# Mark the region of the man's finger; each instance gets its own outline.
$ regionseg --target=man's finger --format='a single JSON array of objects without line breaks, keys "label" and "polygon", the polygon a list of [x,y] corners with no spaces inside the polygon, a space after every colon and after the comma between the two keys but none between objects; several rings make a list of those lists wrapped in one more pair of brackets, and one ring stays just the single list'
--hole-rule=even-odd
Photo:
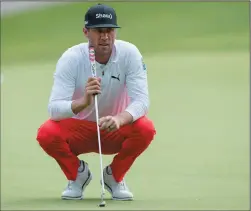
[{"label": "man's finger", "polygon": [[90,82],[94,80],[98,80],[100,83],[101,79],[100,77],[89,77],[87,81],[88,82]]},{"label": "man's finger", "polygon": [[100,127],[101,130],[104,130],[108,128],[107,123],[106,121],[102,123]]},{"label": "man's finger", "polygon": [[118,126],[115,120],[113,120],[115,119],[111,117],[111,118],[108,123],[108,126],[107,131],[109,132],[114,131],[118,129]]},{"label": "man's finger", "polygon": [[106,129],[109,128],[113,128],[114,126],[114,122],[112,118],[111,119],[107,121],[106,128]]},{"label": "man's finger", "polygon": [[90,91],[97,90],[101,90],[100,86],[96,85],[94,85],[86,87],[86,90],[89,90],[87,91],[92,90]]},{"label": "man's finger", "polygon": [[105,119],[107,118],[103,117],[99,119],[99,126],[100,126],[107,120]]},{"label": "man's finger", "polygon": [[96,85],[100,86],[100,82],[96,79],[94,80],[93,80],[87,83],[86,87],[87,87],[91,86]]},{"label": "man's finger", "polygon": [[[107,117],[103,117],[99,119],[99,125],[101,128],[103,124],[109,122],[112,117],[110,116],[105,116]],[[104,125],[103,127],[105,127]]]},{"label": "man's finger", "polygon": [[100,82],[101,78],[97,77],[89,77],[87,81],[88,82],[90,82],[94,80],[99,80]]},{"label": "man's finger", "polygon": [[107,128],[107,132],[112,132],[117,130],[118,128],[115,122],[111,125],[111,126]]},{"label": "man's finger", "polygon": [[96,79],[95,77],[89,77],[87,81],[87,83],[88,83]]}]

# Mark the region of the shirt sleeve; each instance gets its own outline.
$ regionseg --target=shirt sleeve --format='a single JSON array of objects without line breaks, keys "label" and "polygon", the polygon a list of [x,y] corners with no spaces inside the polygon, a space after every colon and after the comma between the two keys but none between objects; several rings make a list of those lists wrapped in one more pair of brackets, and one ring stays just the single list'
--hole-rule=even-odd
[{"label": "shirt sleeve", "polygon": [[126,111],[130,113],[133,117],[133,121],[135,121],[141,117],[147,114],[149,107],[149,96],[148,89],[147,72],[146,67],[141,54],[137,48],[136,46],[133,46],[132,50],[128,58],[129,63],[127,72],[126,77],[126,88],[127,88],[130,101],[130,103],[126,109]]},{"label": "shirt sleeve", "polygon": [[63,55],[58,61],[54,75],[54,82],[52,88],[48,106],[48,111],[51,119],[57,121],[67,118],[69,118],[75,115],[72,110],[71,106],[72,102],[72,98],[75,88],[75,80],[76,66],[72,60],[72,55],[68,54],[69,55]]}]

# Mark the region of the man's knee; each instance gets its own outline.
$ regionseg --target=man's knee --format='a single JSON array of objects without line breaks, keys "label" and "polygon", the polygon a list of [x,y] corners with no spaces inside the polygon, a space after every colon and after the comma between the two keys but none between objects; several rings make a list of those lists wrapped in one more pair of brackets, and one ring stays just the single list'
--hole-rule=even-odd
[{"label": "man's knee", "polygon": [[154,125],[152,121],[146,117],[142,117],[134,122],[133,127],[133,132],[135,132],[141,136],[142,136],[142,140],[144,140],[148,143],[145,144],[151,144],[149,143],[153,140],[156,133],[156,131]]},{"label": "man's knee", "polygon": [[38,130],[36,139],[42,148],[47,149],[51,146],[59,139],[60,139],[61,134],[60,133],[60,129],[56,122],[54,122],[50,120],[49,120],[42,124]]}]

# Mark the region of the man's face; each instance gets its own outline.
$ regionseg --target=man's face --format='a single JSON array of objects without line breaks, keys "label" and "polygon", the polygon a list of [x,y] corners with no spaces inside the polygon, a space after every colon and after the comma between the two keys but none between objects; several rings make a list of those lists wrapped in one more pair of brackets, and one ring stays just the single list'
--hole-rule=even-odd
[{"label": "man's face", "polygon": [[103,56],[107,55],[111,53],[112,49],[116,36],[116,34],[115,29],[111,28],[96,28],[92,29],[84,29],[84,32],[86,36],[89,40],[90,44],[94,47],[96,54]]}]

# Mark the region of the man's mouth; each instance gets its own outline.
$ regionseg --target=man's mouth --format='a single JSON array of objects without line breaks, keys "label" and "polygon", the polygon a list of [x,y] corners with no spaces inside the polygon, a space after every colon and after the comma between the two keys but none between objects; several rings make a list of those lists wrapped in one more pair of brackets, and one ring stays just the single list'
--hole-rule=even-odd
[{"label": "man's mouth", "polygon": [[101,46],[108,46],[108,44],[98,44]]}]

